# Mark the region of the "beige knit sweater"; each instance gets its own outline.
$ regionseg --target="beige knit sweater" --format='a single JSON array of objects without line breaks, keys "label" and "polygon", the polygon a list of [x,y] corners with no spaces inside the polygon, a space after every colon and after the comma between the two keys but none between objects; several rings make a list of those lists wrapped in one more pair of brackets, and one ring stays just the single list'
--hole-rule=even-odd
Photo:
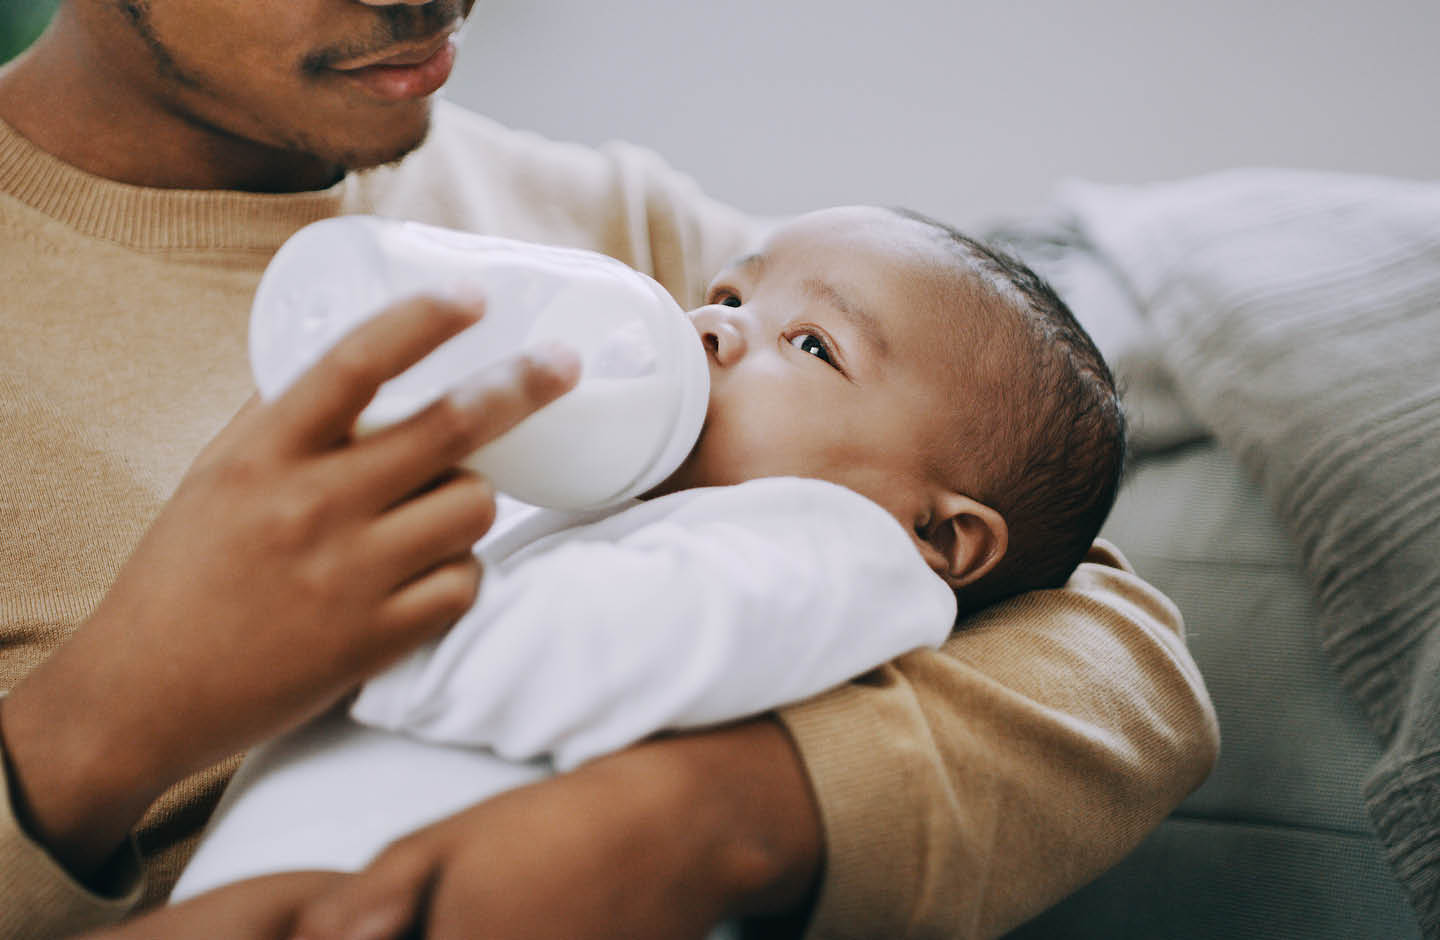
[{"label": "beige knit sweater", "polygon": [[[327,191],[283,196],[139,189],[96,178],[60,163],[0,123],[0,651],[0,689],[9,689],[83,622],[194,456],[252,392],[244,353],[249,297],[270,254],[302,224],[339,213],[373,212],[473,230],[598,249],[653,274],[686,305],[696,303],[710,274],[753,239],[753,223],[707,198],[648,153],[619,145],[596,151],[506,130],[442,102],[430,141],[402,164],[351,176]],[[938,652],[921,652],[781,716],[797,741],[821,805],[827,850],[824,882],[810,937],[986,937],[1025,919],[1113,863],[1206,775],[1218,746],[1213,711],[1181,638],[1176,610],[1102,546],[1065,589],[1021,598],[985,613]],[[140,898],[163,898],[231,768],[229,763],[179,784],[156,805],[135,833],[145,871],[101,898],[75,883],[17,828],[6,800],[0,799],[0,936],[46,937],[118,918]]]}]

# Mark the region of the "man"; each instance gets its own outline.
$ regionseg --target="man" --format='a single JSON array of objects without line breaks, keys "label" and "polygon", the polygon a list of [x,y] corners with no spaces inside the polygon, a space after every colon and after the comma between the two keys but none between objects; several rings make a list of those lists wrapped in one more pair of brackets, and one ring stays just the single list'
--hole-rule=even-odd
[{"label": "man", "polygon": [[[234,412],[249,395],[243,336],[248,299],[266,259],[300,224],[340,212],[373,212],[605,251],[654,275],[689,306],[714,270],[751,241],[756,228],[644,153],[621,147],[599,152],[542,141],[429,102],[453,64],[453,35],[470,3],[454,0],[66,0],[48,34],[0,75],[0,277],[7,342],[0,359],[3,650],[5,769],[12,819],[0,812],[0,922],[11,934],[50,935],[119,918],[143,891],[129,832],[145,858],[147,898],[162,897],[232,765],[227,757],[328,707],[363,678],[449,624],[480,583],[467,547],[488,528],[494,503],[485,481],[448,470],[458,457],[569,387],[573,364],[520,360],[389,432],[352,442],[347,429],[376,386],[466,324],[475,312],[435,300],[407,303],[352,337],[280,402]],[[1061,591],[1017,599],[979,616],[937,653],[919,653],[781,715],[705,734],[661,739],[484,804],[402,841],[358,875],[316,880],[291,928],[310,936],[397,936],[419,922],[436,935],[698,937],[724,917],[775,916],[816,936],[991,936],[1033,914],[1119,858],[1208,772],[1217,745],[1213,715],[1168,603],[1102,551]]]}]

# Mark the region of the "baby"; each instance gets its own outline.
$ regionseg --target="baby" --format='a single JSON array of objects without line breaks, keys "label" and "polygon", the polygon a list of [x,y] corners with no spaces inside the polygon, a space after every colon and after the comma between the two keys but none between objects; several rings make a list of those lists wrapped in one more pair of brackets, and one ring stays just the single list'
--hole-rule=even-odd
[{"label": "baby", "polygon": [[720,273],[691,319],[710,356],[711,395],[703,433],[681,468],[641,501],[595,514],[562,513],[503,500],[497,524],[476,549],[487,570],[475,607],[447,635],[366,684],[350,704],[253,753],[231,785],[174,897],[178,900],[245,877],[294,869],[356,869],[395,838],[504,789],[567,768],[657,732],[737,719],[810,696],[918,647],[940,645],[961,615],[1022,591],[1061,585],[1086,553],[1114,499],[1124,458],[1124,422],[1112,378],[1096,348],[1053,291],[1023,265],[931,219],[905,211],[852,207],[808,214],[778,228],[760,249]]}]

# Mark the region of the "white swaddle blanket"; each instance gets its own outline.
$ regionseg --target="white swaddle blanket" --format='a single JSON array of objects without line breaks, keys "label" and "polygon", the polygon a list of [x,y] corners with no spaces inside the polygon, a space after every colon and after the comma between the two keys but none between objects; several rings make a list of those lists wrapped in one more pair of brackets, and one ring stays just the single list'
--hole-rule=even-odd
[{"label": "white swaddle blanket", "polygon": [[477,604],[449,633],[366,684],[353,704],[255,751],[232,782],[171,900],[179,900],[242,878],[293,869],[356,870],[395,838],[503,790],[576,765],[665,729],[698,727],[743,717],[806,698],[919,646],[939,646],[954,625],[955,600],[950,588],[925,565],[903,527],[881,507],[845,488],[816,480],[771,477],[734,486],[685,491],[607,513],[569,514],[503,501],[501,518],[478,549],[487,569]]}]

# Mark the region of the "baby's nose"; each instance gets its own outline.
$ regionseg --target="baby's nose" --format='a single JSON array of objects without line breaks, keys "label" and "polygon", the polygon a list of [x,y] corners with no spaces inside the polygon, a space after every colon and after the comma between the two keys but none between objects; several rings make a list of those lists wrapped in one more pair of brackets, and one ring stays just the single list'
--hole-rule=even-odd
[{"label": "baby's nose", "polygon": [[690,315],[693,323],[712,359],[721,366],[732,366],[746,354],[747,342],[735,307],[717,304],[711,304],[692,311]]}]

